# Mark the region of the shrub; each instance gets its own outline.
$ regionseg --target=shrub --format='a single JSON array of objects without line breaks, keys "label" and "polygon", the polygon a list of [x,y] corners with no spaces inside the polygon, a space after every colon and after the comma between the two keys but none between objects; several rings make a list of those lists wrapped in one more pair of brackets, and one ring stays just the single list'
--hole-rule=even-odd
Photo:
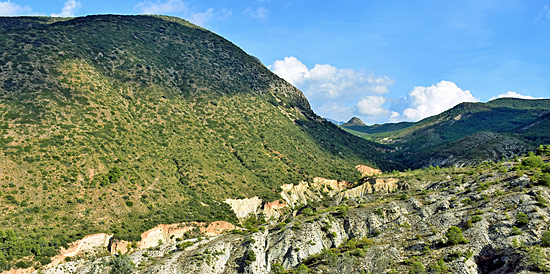
[{"label": "shrub", "polygon": [[429,269],[430,273],[434,273],[438,274],[442,273],[446,273],[448,272],[448,268],[443,260],[444,259],[441,259],[437,261],[438,262],[434,264],[430,266],[429,265]]},{"label": "shrub", "polygon": [[121,256],[116,256],[112,259],[110,263],[111,269],[110,273],[113,274],[129,274],[133,273],[134,265],[134,264],[128,257],[124,255],[119,255]]},{"label": "shrub", "polygon": [[184,242],[178,243],[176,246],[179,250],[183,250],[188,247],[193,245],[194,243],[190,241],[186,241]]},{"label": "shrub", "polygon": [[513,225],[511,234],[514,235],[520,235],[522,233],[521,229],[517,228],[519,227],[514,226]]},{"label": "shrub", "polygon": [[523,226],[529,223],[529,218],[527,214],[523,213],[518,213],[516,216],[516,224],[519,226]]},{"label": "shrub", "polygon": [[409,272],[410,274],[425,273],[425,268],[423,264],[421,262],[417,261],[412,264],[412,267]]},{"label": "shrub", "polygon": [[534,269],[539,271],[546,272],[550,272],[550,267],[547,266],[547,262],[548,262],[544,249],[539,246],[534,246],[528,250],[528,261]]},{"label": "shrub", "polygon": [[300,274],[305,274],[309,273],[309,269],[306,265],[302,264],[297,268],[297,273]]},{"label": "shrub", "polygon": [[522,160],[521,165],[521,166],[529,168],[536,168],[541,166],[545,163],[544,162],[541,157],[532,155]]},{"label": "shrub", "polygon": [[541,241],[543,246],[548,247],[550,246],[550,231],[545,231],[542,236]]},{"label": "shrub", "polygon": [[271,274],[282,274],[286,273],[285,269],[284,268],[280,263],[277,262],[273,264],[271,268]]},{"label": "shrub", "polygon": [[253,250],[249,250],[247,253],[245,261],[245,263],[247,266],[251,264],[252,262],[256,261],[256,256]]},{"label": "shrub", "polygon": [[545,173],[541,174],[538,180],[538,184],[550,187],[550,173]]},{"label": "shrub", "polygon": [[450,245],[454,245],[463,243],[467,243],[462,234],[462,233],[461,229],[455,226],[451,226],[448,230],[445,236],[447,239],[447,243]]}]

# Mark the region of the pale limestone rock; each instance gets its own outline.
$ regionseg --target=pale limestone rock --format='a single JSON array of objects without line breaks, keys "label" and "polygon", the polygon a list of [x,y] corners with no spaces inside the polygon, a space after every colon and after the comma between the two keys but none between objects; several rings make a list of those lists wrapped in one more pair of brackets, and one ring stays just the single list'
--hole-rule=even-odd
[{"label": "pale limestone rock", "polygon": [[258,196],[250,198],[242,199],[225,199],[225,203],[229,204],[231,208],[235,213],[238,219],[243,220],[250,216],[257,216],[259,213],[259,209],[262,203],[262,201]]}]

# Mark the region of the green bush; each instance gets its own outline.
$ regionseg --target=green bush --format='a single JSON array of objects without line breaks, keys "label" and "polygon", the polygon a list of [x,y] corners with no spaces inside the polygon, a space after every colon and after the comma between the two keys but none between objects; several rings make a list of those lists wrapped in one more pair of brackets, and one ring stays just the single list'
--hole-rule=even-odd
[{"label": "green bush", "polygon": [[550,187],[550,173],[545,173],[541,174],[537,182],[538,184]]},{"label": "green bush", "polygon": [[418,274],[427,272],[425,270],[425,269],[424,265],[421,262],[417,261],[412,264],[412,267],[409,272],[411,274]]},{"label": "green bush", "polygon": [[543,159],[541,157],[532,155],[522,160],[521,165],[522,167],[531,168],[536,168],[542,166],[544,163]]},{"label": "green bush", "polygon": [[511,234],[514,235],[518,235],[522,234],[522,233],[521,229],[515,226],[513,226],[512,229]]},{"label": "green bush", "polygon": [[523,213],[518,213],[516,216],[516,224],[519,226],[523,226],[529,223],[529,218],[527,214]]},{"label": "green bush", "polygon": [[439,259],[436,263],[430,266],[429,265],[429,269],[430,273],[440,274],[449,272],[448,271],[448,268],[445,263],[443,259]]},{"label": "green bush", "polygon": [[251,264],[252,262],[256,261],[256,256],[253,250],[249,250],[247,253],[245,261],[245,263],[247,266]]},{"label": "green bush", "polygon": [[530,264],[535,270],[547,273],[550,272],[550,267],[548,267],[548,258],[545,253],[544,249],[539,246],[534,246],[528,249],[528,261]]},{"label": "green bush", "polygon": [[128,256],[122,255],[118,255],[113,258],[110,262],[111,269],[110,273],[113,274],[132,274],[134,269],[134,263],[130,260]]},{"label": "green bush", "polygon": [[462,234],[462,230],[459,228],[455,226],[451,226],[446,233],[445,236],[447,240],[447,244],[452,245],[467,243]]},{"label": "green bush", "polygon": [[482,217],[478,215],[476,215],[471,218],[471,219],[473,223],[475,223],[482,220]]},{"label": "green bush", "polygon": [[297,268],[297,274],[307,274],[309,273],[309,269],[306,265],[302,264]]},{"label": "green bush", "polygon": [[542,246],[549,247],[550,247],[550,231],[545,231],[542,236],[541,238]]}]

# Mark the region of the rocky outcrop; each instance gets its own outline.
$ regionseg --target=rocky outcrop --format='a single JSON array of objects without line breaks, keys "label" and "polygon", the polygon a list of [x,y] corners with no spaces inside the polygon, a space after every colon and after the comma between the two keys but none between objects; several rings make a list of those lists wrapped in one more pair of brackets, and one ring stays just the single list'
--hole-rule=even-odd
[{"label": "rocky outcrop", "polygon": [[286,184],[281,186],[282,191],[280,194],[281,196],[292,209],[299,204],[307,204],[308,199],[313,199],[317,200],[319,199],[318,195],[313,192],[309,187],[309,184],[306,182],[301,182],[297,185],[291,184]]},{"label": "rocky outcrop", "polygon": [[277,200],[269,203],[265,203],[263,209],[263,213],[266,219],[268,220],[272,218],[277,219],[285,212],[288,207],[288,205],[285,201]]},{"label": "rocky outcrop", "polygon": [[239,199],[225,199],[225,203],[229,204],[232,209],[239,220],[243,220],[251,216],[256,216],[260,213],[259,210],[263,202],[259,197],[251,197],[253,198]]},{"label": "rocky outcrop", "polygon": [[145,249],[158,246],[167,243],[175,243],[175,239],[183,236],[187,232],[192,230],[200,226],[204,226],[204,223],[193,223],[191,224],[184,223],[180,224],[162,224],[155,227],[141,234],[141,239],[137,245],[139,249]]},{"label": "rocky outcrop", "polygon": [[[354,184],[344,181],[333,180],[320,177],[315,177],[311,183],[305,182],[301,182],[297,184],[286,184],[281,186],[282,190],[280,194],[283,200],[277,200],[272,202],[266,203],[261,207],[262,200],[257,197],[242,199],[227,199],[226,201],[231,207],[239,219],[243,220],[250,216],[258,216],[260,212],[268,220],[272,218],[277,219],[286,208],[294,208],[299,205],[307,205],[309,201],[318,201],[338,195],[342,197],[342,193],[351,192],[345,197],[362,197],[363,195],[377,192],[386,193],[406,188],[406,184],[400,183],[395,179],[389,178],[375,179],[371,179],[359,187],[353,188]],[[373,168],[372,174],[376,173]],[[369,169],[369,167],[363,166]]]},{"label": "rocky outcrop", "polygon": [[78,240],[71,244],[69,246],[67,249],[62,248],[59,254],[53,258],[51,262],[47,267],[53,267],[66,260],[66,258],[79,256],[92,255],[96,254],[101,253],[106,250],[109,245],[110,241],[113,236],[108,234],[102,233],[85,236],[85,237],[80,240]]},{"label": "rocky outcrop", "polygon": [[329,198],[352,186],[353,184],[343,181],[332,180],[319,177],[315,177],[312,183],[302,182],[296,185],[288,184],[281,186],[282,190],[280,194],[282,198],[286,201],[291,208],[293,208],[300,204],[307,205],[309,201],[319,201],[325,198]]},{"label": "rocky outcrop", "polygon": [[[178,241],[176,240],[185,238],[185,233],[197,229],[202,235],[209,236],[215,236],[227,231],[233,230],[237,228],[235,225],[225,221],[218,221],[207,224],[199,222],[168,224],[161,224],[141,234],[141,240],[135,244],[135,247],[140,250],[156,247],[165,244],[174,244]],[[132,243],[125,241],[117,240],[113,240],[109,246],[111,254],[120,253],[128,253],[131,249]]]},{"label": "rocky outcrop", "polygon": [[207,236],[215,236],[224,233],[224,232],[233,230],[238,228],[236,226],[228,222],[224,221],[214,221],[216,222],[212,222],[206,227],[200,227],[200,229],[201,233]]},{"label": "rocky outcrop", "polygon": [[318,191],[321,191],[322,194],[327,197],[331,197],[340,192],[349,188],[353,186],[353,184],[343,181],[342,181],[327,179],[319,177],[315,177],[313,180],[312,188]]},{"label": "rocky outcrop", "polygon": [[365,181],[360,185],[356,187],[346,190],[339,194],[340,197],[351,198],[358,198],[363,197],[368,194],[377,193],[389,193],[394,192],[398,190],[404,190],[408,189],[408,184],[399,180],[395,178],[377,178],[375,179],[370,179]]},{"label": "rocky outcrop", "polygon": [[[550,210],[546,205],[550,197],[550,188],[534,185],[526,174],[519,177],[512,171],[502,175],[496,171],[485,175],[463,173],[458,176],[440,176],[438,181],[407,181],[390,178],[367,179],[353,189],[347,183],[319,178],[310,184],[304,183],[284,187],[284,197],[298,205],[315,198],[329,200],[295,210],[285,206],[286,200],[264,204],[263,211],[285,209],[280,222],[274,221],[251,230],[196,239],[187,239],[187,244],[179,245],[171,241],[146,250],[137,250],[127,255],[137,267],[136,273],[221,273],[225,274],[242,273],[267,274],[275,267],[294,268],[305,262],[313,273],[408,273],[413,259],[428,267],[443,259],[449,273],[529,273],[534,269],[545,269],[550,263],[545,255],[550,253],[550,247],[540,247],[542,234],[547,230]],[[84,259],[64,264],[68,271],[57,269],[45,273],[108,273],[108,265],[101,272],[93,272],[91,267],[100,264],[100,260]],[[446,235],[451,226],[458,227],[467,243],[450,244]],[[152,242],[156,235],[170,234],[172,226],[165,226],[149,232],[148,236]],[[211,223],[214,232],[231,228],[222,223]],[[542,250],[537,256],[530,253],[538,248]],[[330,197],[333,189],[341,190]],[[526,220],[519,224],[519,215]],[[209,231],[204,224],[200,231]]]},{"label": "rocky outcrop", "polygon": [[376,169],[365,165],[358,165],[354,167],[363,175],[361,176],[371,176],[378,175],[382,174],[382,171],[380,169]]}]

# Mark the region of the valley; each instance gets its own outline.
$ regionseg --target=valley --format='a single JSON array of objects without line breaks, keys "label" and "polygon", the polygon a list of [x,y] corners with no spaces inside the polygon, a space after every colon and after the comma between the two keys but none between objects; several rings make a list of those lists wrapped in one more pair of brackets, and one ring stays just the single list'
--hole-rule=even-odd
[{"label": "valley", "polygon": [[46,273],[522,273],[550,271],[549,250],[550,149],[549,100],[496,99],[487,103],[462,103],[438,115],[415,122],[366,126],[358,117],[338,126],[314,113],[303,93],[231,42],[212,32],[177,17],[150,15],[97,15],[71,18],[43,17],[0,17],[0,269],[3,274]]},{"label": "valley", "polygon": [[483,161],[496,161],[533,150],[541,144],[550,143],[548,126],[550,115],[550,100],[546,99],[537,100],[510,98],[501,98],[485,103],[462,103],[442,113],[414,123],[406,122],[367,126],[360,119],[356,118],[341,126],[344,130],[361,137],[388,145],[393,148],[392,158],[399,159],[404,166],[411,168],[420,168],[430,166],[464,166]]}]

